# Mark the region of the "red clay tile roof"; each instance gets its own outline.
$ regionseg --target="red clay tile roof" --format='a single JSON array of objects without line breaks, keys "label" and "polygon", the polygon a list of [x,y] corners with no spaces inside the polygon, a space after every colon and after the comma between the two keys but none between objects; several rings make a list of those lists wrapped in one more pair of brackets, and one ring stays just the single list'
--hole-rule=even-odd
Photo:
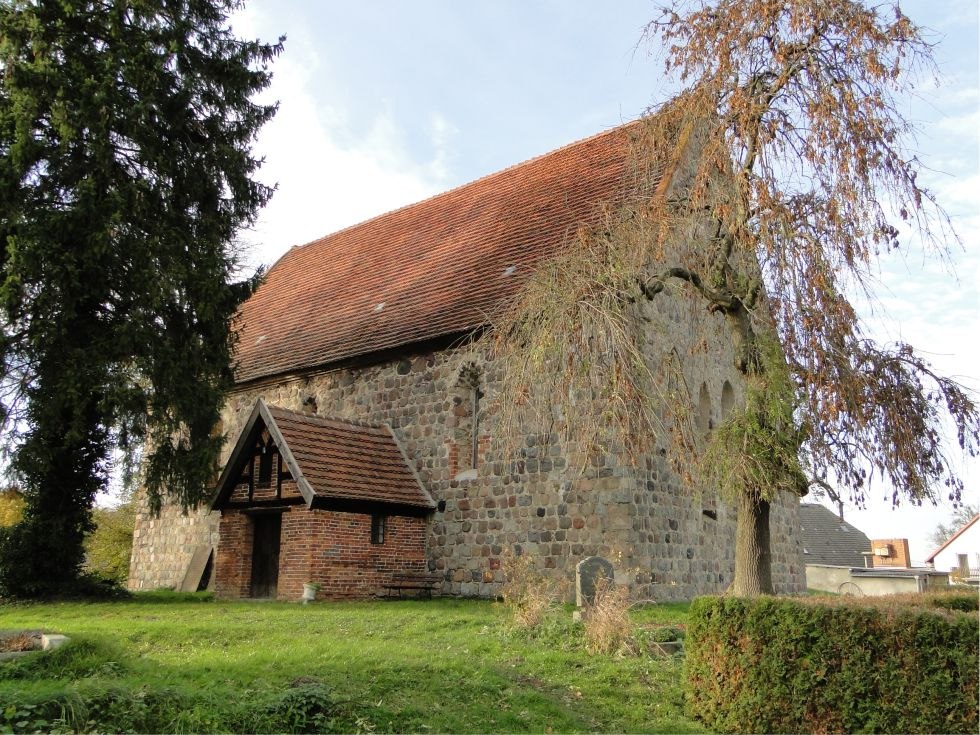
[{"label": "red clay tile roof", "polygon": [[489,315],[512,297],[538,261],[567,243],[579,225],[594,218],[599,202],[614,200],[622,194],[633,123],[578,142],[410,206],[380,216],[289,251],[270,270],[263,285],[241,308],[236,376],[239,382],[310,368],[442,336],[466,332],[486,324]]},{"label": "red clay tile roof", "polygon": [[386,426],[363,424],[293,412],[274,406],[267,407],[301,475],[316,497],[326,498],[389,503],[427,508],[434,507],[434,503],[410,468],[390,428]]}]

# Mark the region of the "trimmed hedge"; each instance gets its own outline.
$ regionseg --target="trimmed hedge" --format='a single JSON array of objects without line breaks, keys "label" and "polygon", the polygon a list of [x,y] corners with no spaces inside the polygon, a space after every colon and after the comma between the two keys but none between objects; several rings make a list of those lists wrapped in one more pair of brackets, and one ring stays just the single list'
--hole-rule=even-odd
[{"label": "trimmed hedge", "polygon": [[[891,609],[882,597],[868,605],[849,600],[703,597],[692,602],[688,629],[685,689],[689,713],[717,732],[799,732],[978,733],[978,614],[950,612],[923,598],[924,607],[893,603]],[[947,608],[968,603],[952,602]]]}]

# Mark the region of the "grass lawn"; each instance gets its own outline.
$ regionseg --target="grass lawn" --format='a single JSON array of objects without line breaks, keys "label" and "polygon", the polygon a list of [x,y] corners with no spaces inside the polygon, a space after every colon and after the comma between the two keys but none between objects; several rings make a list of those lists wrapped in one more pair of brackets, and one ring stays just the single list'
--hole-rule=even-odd
[{"label": "grass lawn", "polygon": [[[0,629],[32,628],[67,634],[73,641],[62,649],[0,664],[0,732],[61,731],[206,732],[214,731],[471,732],[702,732],[701,728],[683,715],[681,660],[643,657],[587,654],[579,627],[572,624],[568,610],[557,613],[533,633],[511,629],[505,608],[488,602],[464,600],[301,604],[192,601],[173,595],[150,595],[126,602],[90,604],[0,605]],[[633,610],[636,622],[685,623],[688,606],[673,604]]]}]

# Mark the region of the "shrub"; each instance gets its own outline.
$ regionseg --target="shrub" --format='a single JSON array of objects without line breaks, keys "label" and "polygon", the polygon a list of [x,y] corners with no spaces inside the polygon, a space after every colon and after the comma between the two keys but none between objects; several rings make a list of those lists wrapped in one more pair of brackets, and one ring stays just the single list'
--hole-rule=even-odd
[{"label": "shrub", "polygon": [[560,598],[561,588],[557,582],[544,576],[535,566],[532,557],[525,555],[507,557],[502,566],[505,576],[505,580],[502,590],[503,603],[509,608],[515,625],[522,628],[534,628],[541,624],[549,610],[553,608]]},{"label": "shrub", "polygon": [[329,731],[333,724],[336,708],[328,689],[317,681],[298,681],[290,688],[279,693],[265,706],[252,730],[258,732],[315,733]]},{"label": "shrub", "polygon": [[17,488],[12,487],[4,490],[0,490],[0,527],[7,527],[15,525],[22,519],[25,502],[23,496]]},{"label": "shrub", "polygon": [[584,612],[584,628],[587,650],[593,653],[613,653],[618,651],[629,638],[632,631],[632,624],[629,617],[630,604],[628,587],[616,586],[611,580],[603,578],[597,581],[594,598],[591,604],[587,606]]},{"label": "shrub", "polygon": [[933,596],[929,596],[931,604],[936,607],[944,608],[950,610],[966,612],[977,611],[980,606],[980,598],[974,590],[966,593],[944,593]]},{"label": "shrub", "polygon": [[88,572],[122,585],[126,584],[128,578],[135,518],[135,504],[131,497],[113,508],[94,508],[93,513],[95,528],[85,539],[85,558],[84,569]]},{"label": "shrub", "polygon": [[687,632],[686,691],[689,712],[713,729],[723,732],[977,732],[978,662],[977,616],[925,607],[902,605],[880,598],[869,605],[851,598],[846,600],[705,598],[696,599],[690,608],[691,621]]}]

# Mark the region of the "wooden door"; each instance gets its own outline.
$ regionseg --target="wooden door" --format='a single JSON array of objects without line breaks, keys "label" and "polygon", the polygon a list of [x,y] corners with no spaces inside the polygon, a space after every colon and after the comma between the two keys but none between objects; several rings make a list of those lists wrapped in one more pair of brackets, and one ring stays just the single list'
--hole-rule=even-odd
[{"label": "wooden door", "polygon": [[253,518],[254,530],[253,542],[251,596],[257,598],[267,598],[276,596],[277,590],[281,529],[281,514],[277,513],[266,515],[258,515]]}]

